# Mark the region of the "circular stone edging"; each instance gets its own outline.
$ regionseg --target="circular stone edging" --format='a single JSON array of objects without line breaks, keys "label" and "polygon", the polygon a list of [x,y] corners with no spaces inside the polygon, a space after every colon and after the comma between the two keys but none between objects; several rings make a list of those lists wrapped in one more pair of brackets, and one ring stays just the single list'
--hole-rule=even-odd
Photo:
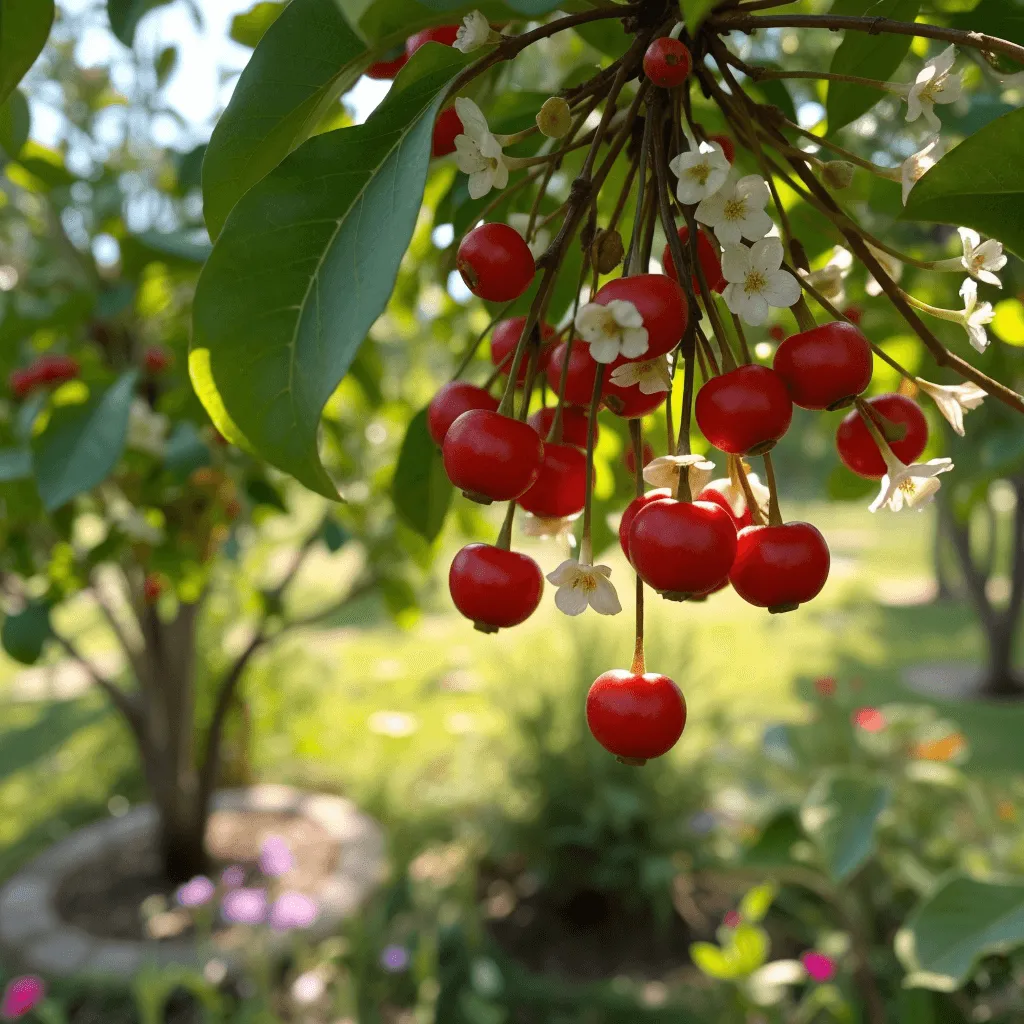
[{"label": "circular stone edging", "polygon": [[[50,976],[87,975],[131,979],[145,964],[199,966],[200,958],[194,943],[183,940],[161,942],[101,939],[61,919],[56,910],[56,894],[66,875],[86,861],[142,835],[155,831],[158,820],[154,806],[137,806],[119,818],[105,819],[74,832],[37,857],[0,888],[0,946],[26,969]],[[384,863],[384,835],[380,825],[345,798],[324,794],[310,794],[287,786],[266,784],[216,793],[213,810],[271,812],[302,816],[320,825],[339,846],[337,866],[317,896],[320,916],[307,933],[322,938],[359,908],[381,881]]]}]

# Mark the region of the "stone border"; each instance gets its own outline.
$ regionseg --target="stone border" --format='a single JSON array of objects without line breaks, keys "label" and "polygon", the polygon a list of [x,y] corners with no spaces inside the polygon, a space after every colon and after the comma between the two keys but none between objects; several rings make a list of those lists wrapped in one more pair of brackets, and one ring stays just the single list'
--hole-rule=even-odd
[{"label": "stone border", "polygon": [[[97,938],[59,918],[54,900],[62,880],[83,861],[155,829],[158,817],[152,805],[142,805],[117,818],[104,819],[73,833],[41,854],[0,889],[0,945],[23,969],[51,976],[87,975],[130,980],[145,964],[199,966],[197,947],[188,941],[122,941]],[[214,798],[214,810],[277,812],[304,816],[319,824],[339,846],[338,866],[319,894],[320,917],[309,933],[324,938],[344,919],[353,915],[381,881],[384,862],[384,835],[380,825],[344,798],[323,794],[310,794],[282,785],[260,785],[245,789],[221,791]]]}]

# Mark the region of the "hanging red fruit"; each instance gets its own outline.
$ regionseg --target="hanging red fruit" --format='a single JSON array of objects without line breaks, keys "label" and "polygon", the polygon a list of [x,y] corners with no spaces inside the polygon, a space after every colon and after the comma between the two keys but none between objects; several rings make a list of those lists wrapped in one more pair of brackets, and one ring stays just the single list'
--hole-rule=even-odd
[{"label": "hanging red fruit", "polygon": [[689,75],[692,69],[692,58],[689,50],[680,40],[667,37],[661,37],[652,41],[645,53],[643,60],[643,67],[646,77],[657,87],[668,89],[681,85]]},{"label": "hanging red fruit", "polygon": [[[678,282],[664,275],[643,274],[613,280],[602,286],[593,298],[590,305],[606,306],[614,302],[628,302],[639,312],[647,337],[647,349],[639,356],[629,358],[649,359],[669,353],[680,341],[688,323],[688,309],[686,297]],[[581,329],[581,337],[590,340]]]},{"label": "hanging red fruit", "polygon": [[827,580],[830,566],[829,550],[823,535],[812,525],[801,521],[775,526],[749,526],[739,532],[736,557],[730,575],[730,581],[738,594],[749,603],[776,613],[792,610],[819,595]]},{"label": "hanging red fruit", "polygon": [[554,519],[563,518],[579,513],[585,505],[587,468],[585,454],[578,448],[566,443],[545,443],[542,462],[536,480],[518,500],[520,506],[535,516]]},{"label": "hanging red fruit", "polygon": [[[869,398],[866,404],[880,416],[877,425],[896,457],[906,464],[914,463],[925,449],[928,438],[927,421],[917,404],[903,395],[893,393]],[[841,422],[836,435],[836,444],[839,456],[845,465],[860,476],[878,480],[889,471],[877,445],[864,423],[858,410],[854,409]]]},{"label": "hanging red fruit", "polygon": [[405,46],[407,57],[411,58],[418,49],[429,42],[435,42],[447,46],[453,46],[457,36],[459,25],[448,25],[425,29],[408,38]]},{"label": "hanging red fruit", "polygon": [[405,65],[409,59],[404,47],[398,47],[388,53],[387,57],[370,65],[365,72],[367,77],[377,80],[393,80]]},{"label": "hanging red fruit", "polygon": [[[721,268],[721,253],[718,245],[702,228],[698,230],[697,250],[700,264],[708,289],[720,294],[725,290],[727,283]],[[662,264],[666,275],[675,281],[679,280],[670,248],[666,243],[662,253]],[[684,224],[678,230],[679,241],[685,255],[689,250],[689,227]],[[698,274],[692,273],[692,286],[696,297],[701,296]]]},{"label": "hanging red fruit", "polygon": [[666,498],[674,498],[672,491],[667,488],[659,488],[647,492],[642,495],[635,497],[625,509],[619,524],[618,530],[620,545],[627,559],[630,560],[629,545],[629,534],[633,523],[639,512],[652,502]]},{"label": "hanging red fruit", "polygon": [[667,753],[680,738],[686,723],[687,712],[685,700],[677,685],[668,676],[652,673],[638,674],[617,668],[604,673],[594,681],[588,694],[586,706],[587,723],[593,736],[605,749],[627,763],[640,764]]},{"label": "hanging red fruit", "polygon": [[457,267],[465,283],[472,293],[488,301],[507,302],[519,297],[526,290],[533,278],[535,270],[534,258],[522,236],[507,224],[493,222],[479,225],[464,237],[457,253]]},{"label": "hanging red fruit", "polygon": [[708,137],[708,141],[712,143],[717,143],[721,148],[726,159],[730,164],[734,163],[735,157],[735,144],[730,136],[723,134],[713,134]]},{"label": "hanging red fruit", "polygon": [[792,418],[792,402],[782,378],[770,368],[757,365],[746,365],[710,379],[698,393],[695,404],[695,415],[700,429],[711,444],[722,451],[736,455],[761,454],[771,449],[787,430]]},{"label": "hanging red fruit", "polygon": [[[501,321],[493,329],[490,346],[490,355],[493,366],[501,368],[504,373],[509,373],[517,346],[526,322],[526,317],[520,316]],[[537,373],[545,372],[551,355],[550,341],[555,335],[555,329],[546,323],[541,325],[541,348],[538,356]],[[529,348],[521,361],[517,377],[517,383],[521,384],[525,382],[529,363]]]},{"label": "hanging red fruit", "polygon": [[482,632],[491,633],[501,628],[509,628],[525,621],[538,608],[543,590],[543,574],[535,561],[525,555],[487,544],[475,543],[462,548],[455,557],[449,570],[449,589],[456,608]]},{"label": "hanging red fruit", "polygon": [[[577,340],[572,347],[569,364],[565,395],[566,402],[572,405],[589,408],[592,398],[598,366],[588,353],[588,346]],[[568,342],[561,342],[551,352],[546,372],[549,386],[554,393],[558,393],[563,365],[565,364]],[[608,389],[608,375],[606,371],[602,392]]]},{"label": "hanging red fruit", "polygon": [[[587,446],[590,417],[585,409],[566,404],[562,412],[562,432],[561,441],[584,450]],[[557,410],[553,405],[539,410],[529,416],[527,421],[545,441],[548,437]],[[600,426],[595,422],[595,444],[600,434]]]},{"label": "hanging red fruit", "polygon": [[795,405],[812,410],[837,409],[849,404],[867,388],[872,375],[873,357],[869,341],[857,327],[844,321],[834,321],[791,336],[780,345],[774,356],[773,369],[783,380]]},{"label": "hanging red fruit", "polygon": [[476,409],[486,410],[496,412],[499,404],[499,400],[482,388],[465,381],[457,380],[448,383],[441,387],[428,406],[427,421],[428,429],[435,443],[441,446],[452,423],[465,412]]},{"label": "hanging red fruit", "polygon": [[439,114],[434,127],[432,139],[432,156],[437,158],[456,152],[455,140],[458,135],[463,134],[463,125],[454,107],[448,107]]},{"label": "hanging red fruit", "polygon": [[483,503],[513,500],[523,495],[536,479],[542,462],[544,445],[536,431],[528,424],[491,411],[478,409],[465,412],[449,427],[442,446],[443,462],[450,481],[473,500]]}]

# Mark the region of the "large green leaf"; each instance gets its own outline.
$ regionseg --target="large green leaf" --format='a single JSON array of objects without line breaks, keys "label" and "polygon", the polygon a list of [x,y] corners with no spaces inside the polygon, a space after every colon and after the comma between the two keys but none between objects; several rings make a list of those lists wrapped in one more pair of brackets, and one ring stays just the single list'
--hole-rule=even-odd
[{"label": "large green leaf", "polygon": [[241,44],[253,48],[257,46],[271,26],[282,14],[287,4],[287,0],[260,0],[249,10],[235,15],[232,20],[229,33],[230,37]]},{"label": "large green leaf", "polygon": [[20,90],[14,90],[4,103],[0,103],[0,163],[5,159],[17,159],[29,136],[31,121],[30,111],[26,98]]},{"label": "large green leaf", "polygon": [[370,327],[386,306],[419,212],[430,157],[433,123],[453,80],[470,59],[455,49],[427,43],[400,74],[390,94],[365,125],[345,128],[310,139],[244,197],[230,216],[199,281],[194,304],[194,329],[190,366],[194,387],[221,432],[326,496],[337,498],[337,491],[321,465],[316,444],[321,410],[347,371]]},{"label": "large green leaf", "polygon": [[109,21],[113,32],[118,39],[127,46],[132,47],[136,30],[141,19],[150,11],[158,7],[167,5],[173,0],[107,0]]},{"label": "large green leaf", "polygon": [[399,455],[392,487],[392,493],[396,511],[404,522],[430,542],[434,541],[440,533],[452,499],[454,489],[446,474],[440,452],[429,433],[427,425],[427,410],[423,409],[414,416],[410,423]]},{"label": "large green leaf", "polygon": [[896,939],[896,951],[908,972],[907,985],[941,991],[954,991],[966,983],[974,965],[985,955],[1004,953],[1024,945],[1024,881],[997,884],[978,881],[964,876],[953,876],[912,912]]},{"label": "large green leaf", "polygon": [[38,490],[47,511],[58,509],[79,494],[89,491],[103,481],[115,467],[125,447],[130,408],[133,398],[137,374],[133,371],[123,375],[102,394],[77,405],[65,405],[54,409],[46,429],[32,440],[33,460]]},{"label": "large green leaf", "polygon": [[47,40],[54,17],[54,0],[0,0],[0,104],[6,100],[38,57]]},{"label": "large green leaf", "polygon": [[40,656],[45,642],[51,634],[49,606],[41,602],[28,604],[21,612],[6,617],[0,630],[0,641],[7,654],[19,663],[29,665],[34,664]]},{"label": "large green leaf", "polygon": [[8,448],[0,450],[0,483],[4,483],[31,477],[32,473],[32,463],[31,452],[26,448]]},{"label": "large green leaf", "polygon": [[[970,31],[980,32],[1020,44],[1024,44],[1024,0],[982,0],[973,10],[957,12],[950,20],[950,24],[954,27]],[[1020,65],[1007,56],[1000,54],[990,54],[985,57],[997,68],[1005,72],[1016,72],[1020,70]]]},{"label": "large green leaf", "polygon": [[[849,30],[833,56],[830,73],[888,81],[908,54],[912,40],[910,36],[877,35]],[[828,129],[831,134],[856,119],[873,107],[886,94],[870,87],[841,82],[830,82],[827,98]],[[912,23],[920,11],[920,0],[837,0],[829,13],[838,15],[883,17]]]},{"label": "large green leaf", "polygon": [[903,217],[910,219],[965,225],[997,238],[1019,255],[1024,256],[1024,109],[1019,109],[998,118],[956,147],[923,176],[912,190]]},{"label": "large green leaf", "polygon": [[243,194],[264,177],[311,134],[323,114],[357,78],[370,59],[367,48],[342,15],[335,0],[294,0],[267,30],[240,77],[229,104],[213,132],[203,163],[204,215],[211,237],[217,238],[228,215]]},{"label": "large green leaf", "polygon": [[855,872],[868,860],[875,848],[875,829],[879,817],[888,805],[890,795],[887,787],[880,782],[851,773],[836,771],[824,775],[807,795],[800,812],[801,824],[818,849],[829,875],[836,881],[843,881]]}]

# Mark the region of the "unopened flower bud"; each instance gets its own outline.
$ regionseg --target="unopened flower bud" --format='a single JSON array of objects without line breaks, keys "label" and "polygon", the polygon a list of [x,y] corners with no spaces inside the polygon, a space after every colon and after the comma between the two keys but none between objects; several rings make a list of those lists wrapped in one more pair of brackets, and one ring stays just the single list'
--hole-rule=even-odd
[{"label": "unopened flower bud", "polygon": [[550,138],[563,138],[571,128],[571,113],[569,105],[566,100],[560,97],[551,97],[543,103],[536,117],[536,122],[542,134]]},{"label": "unopened flower bud", "polygon": [[600,229],[596,234],[591,247],[591,257],[594,267],[603,275],[611,272],[621,263],[624,253],[623,243],[620,235],[616,230]]},{"label": "unopened flower bud", "polygon": [[824,164],[822,168],[822,179],[827,186],[834,190],[840,190],[848,188],[852,184],[855,168],[853,164],[844,160],[834,160]]}]

